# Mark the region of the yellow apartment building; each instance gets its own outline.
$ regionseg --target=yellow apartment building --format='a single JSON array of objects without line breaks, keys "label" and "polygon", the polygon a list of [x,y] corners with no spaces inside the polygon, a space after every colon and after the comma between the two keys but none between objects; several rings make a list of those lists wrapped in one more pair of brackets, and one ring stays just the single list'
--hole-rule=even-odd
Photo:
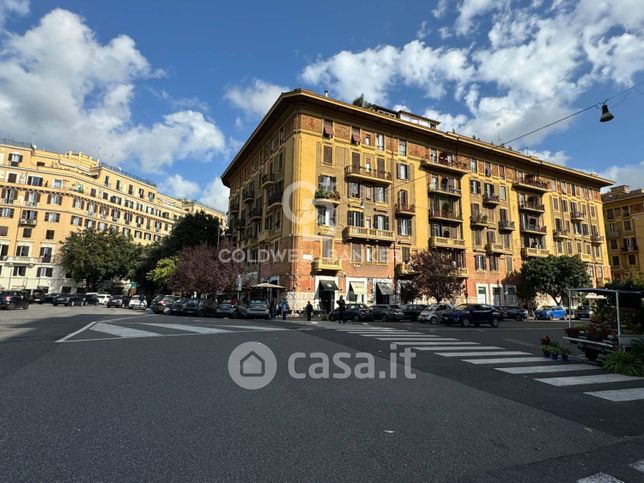
[{"label": "yellow apartment building", "polygon": [[609,261],[614,280],[624,280],[636,275],[641,275],[644,268],[644,253],[640,251],[639,246],[644,247],[644,191],[640,189],[632,190],[626,185],[612,187],[609,192],[602,194],[604,215],[608,245]]},{"label": "yellow apartment building", "polygon": [[396,112],[376,106],[363,108],[300,89],[282,94],[221,176],[230,190],[229,218],[235,246],[250,254],[243,279],[245,287],[257,281],[269,281],[282,285],[292,308],[302,308],[309,299],[328,311],[341,294],[349,301],[384,303],[405,300],[409,273],[408,263],[414,251],[430,247],[449,253],[463,280],[463,300],[509,305],[516,302],[515,287],[509,282],[508,274],[518,269],[525,258],[558,254],[578,255],[587,265],[595,284],[602,285],[610,276],[600,189],[611,184],[610,180],[548,162],[466,136],[437,129],[440,122],[405,112]]},{"label": "yellow apartment building", "polygon": [[77,288],[55,261],[59,245],[72,231],[83,229],[112,230],[132,237],[136,243],[149,244],[169,234],[174,223],[184,214],[204,211],[219,218],[225,226],[225,214],[196,202],[178,199],[159,193],[154,184],[81,153],[56,153],[40,149],[33,145],[12,141],[0,141],[0,289],[46,290],[52,292],[73,291]]}]

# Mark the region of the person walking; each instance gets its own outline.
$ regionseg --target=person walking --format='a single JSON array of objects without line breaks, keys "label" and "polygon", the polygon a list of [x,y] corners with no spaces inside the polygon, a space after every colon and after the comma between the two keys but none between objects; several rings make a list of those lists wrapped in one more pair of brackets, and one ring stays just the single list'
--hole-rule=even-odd
[{"label": "person walking", "polygon": [[282,301],[281,306],[281,308],[282,320],[286,320],[287,313],[289,309],[288,303],[285,297]]},{"label": "person walking", "polygon": [[269,315],[271,319],[271,320],[275,319],[276,311],[276,307],[274,299],[271,299],[269,305]]},{"label": "person walking", "polygon": [[345,310],[346,304],[344,300],[342,295],[340,295],[340,297],[337,303],[338,304],[339,314],[339,323],[344,325],[345,321]]},{"label": "person walking", "polygon": [[307,318],[307,321],[311,321],[311,318],[313,310],[313,306],[310,301],[306,304],[305,310]]}]

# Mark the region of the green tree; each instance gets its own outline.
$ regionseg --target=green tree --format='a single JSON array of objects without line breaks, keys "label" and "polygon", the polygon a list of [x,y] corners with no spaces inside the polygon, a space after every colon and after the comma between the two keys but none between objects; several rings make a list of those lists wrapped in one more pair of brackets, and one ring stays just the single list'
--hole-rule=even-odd
[{"label": "green tree", "polygon": [[66,271],[78,283],[84,281],[89,290],[97,290],[102,283],[116,277],[125,277],[131,275],[139,249],[128,237],[108,231],[82,230],[70,234],[63,242],[60,250],[59,261]]},{"label": "green tree", "polygon": [[194,247],[187,247],[179,254],[175,270],[171,279],[171,285],[175,290],[185,293],[209,294],[214,295],[232,286],[241,270],[241,265],[227,258],[223,259],[219,257],[219,249],[204,243]]},{"label": "green tree", "polygon": [[369,108],[372,107],[372,104],[368,102],[365,98],[364,94],[361,94],[360,96],[353,100],[352,104],[361,107],[365,108]]},{"label": "green tree", "polygon": [[165,288],[169,287],[171,279],[176,269],[177,260],[176,257],[166,257],[168,258],[163,258],[158,261],[155,268],[147,273],[147,279],[159,287]]},{"label": "green tree", "polygon": [[575,256],[550,256],[543,258],[530,258],[523,263],[520,273],[523,284],[522,291],[535,294],[540,293],[549,295],[557,305],[561,304],[571,288],[591,287],[591,280],[587,270],[587,264]]},{"label": "green tree", "polygon": [[412,274],[412,282],[420,295],[432,297],[439,303],[444,299],[453,300],[460,294],[463,286],[462,280],[458,276],[458,270],[449,254],[436,250],[424,250],[416,253],[412,256],[410,263]]}]

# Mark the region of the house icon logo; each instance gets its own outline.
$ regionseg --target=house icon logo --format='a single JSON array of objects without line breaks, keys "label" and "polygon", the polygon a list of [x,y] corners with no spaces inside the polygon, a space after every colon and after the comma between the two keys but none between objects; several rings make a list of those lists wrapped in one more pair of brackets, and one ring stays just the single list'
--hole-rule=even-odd
[{"label": "house icon logo", "polygon": [[275,356],[271,349],[265,345],[259,342],[245,342],[236,347],[231,353],[228,360],[228,368],[231,379],[238,385],[243,388],[253,390],[262,388],[268,385],[273,379],[276,373],[277,368],[277,364]]}]

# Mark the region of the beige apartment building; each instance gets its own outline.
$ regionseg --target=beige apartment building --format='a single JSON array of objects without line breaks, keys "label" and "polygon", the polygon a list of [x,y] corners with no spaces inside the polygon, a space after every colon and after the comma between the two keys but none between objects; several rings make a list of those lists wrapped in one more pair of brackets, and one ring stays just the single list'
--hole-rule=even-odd
[{"label": "beige apartment building", "polygon": [[169,234],[174,223],[184,214],[204,211],[219,218],[225,226],[226,215],[197,202],[173,198],[158,192],[155,184],[81,153],[53,153],[28,144],[3,140],[0,144],[0,289],[46,290],[52,292],[75,291],[76,287],[56,262],[56,257],[60,244],[72,231],[84,229],[110,230],[130,236],[139,244],[149,244]]},{"label": "beige apartment building", "polygon": [[624,280],[642,274],[644,269],[644,253],[638,247],[644,247],[644,193],[643,189],[630,190],[629,186],[621,185],[612,188],[602,195],[604,215],[608,242],[608,252],[613,278],[617,280]]},{"label": "beige apartment building", "polygon": [[[310,299],[328,311],[341,294],[350,302],[385,303],[408,299],[409,260],[414,251],[431,247],[449,253],[463,281],[462,300],[504,304],[516,303],[516,291],[509,276],[528,258],[552,255],[576,255],[586,262],[595,285],[603,285],[610,276],[600,189],[611,184],[610,180],[531,157],[512,150],[438,128],[440,122],[405,112],[396,112],[376,106],[364,108],[300,89],[282,94],[223,173],[223,183],[231,189],[229,212],[234,244],[250,254],[243,281],[246,287],[258,281],[270,281],[285,287],[282,294],[289,299],[291,307],[302,308]],[[267,260],[262,252],[273,255]]]}]

